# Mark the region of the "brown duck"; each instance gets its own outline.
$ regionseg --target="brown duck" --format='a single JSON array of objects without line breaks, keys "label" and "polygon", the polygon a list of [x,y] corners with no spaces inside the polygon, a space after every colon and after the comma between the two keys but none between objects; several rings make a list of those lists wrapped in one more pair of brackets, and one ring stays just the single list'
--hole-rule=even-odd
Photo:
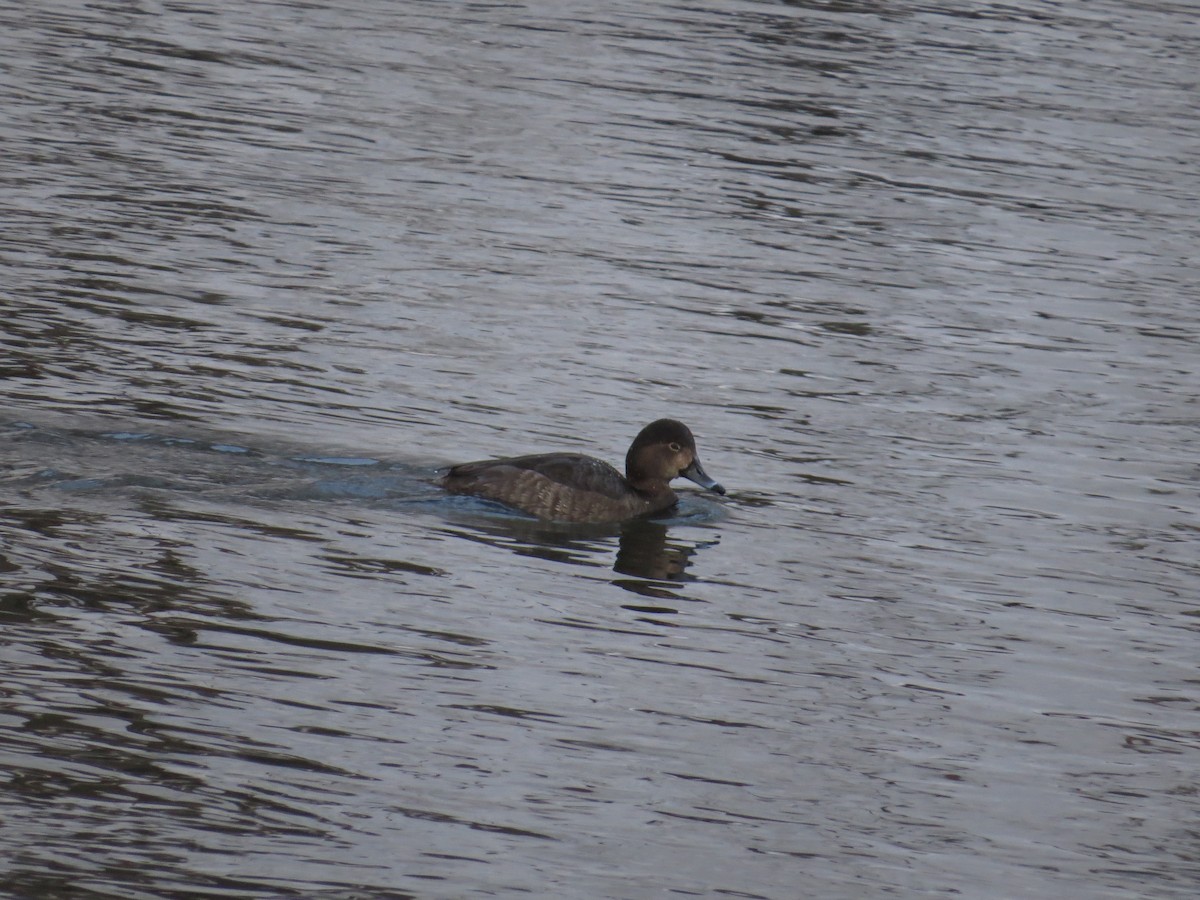
[{"label": "brown duck", "polygon": [[693,435],[685,425],[672,419],[660,419],[643,428],[627,451],[625,476],[608,463],[583,454],[551,453],[465,463],[451,467],[439,482],[450,493],[472,495],[496,501],[544,520],[584,523],[614,522],[666,510],[678,501],[668,482],[680,475],[711,491],[724,495],[725,489],[706,474],[699,461]]}]

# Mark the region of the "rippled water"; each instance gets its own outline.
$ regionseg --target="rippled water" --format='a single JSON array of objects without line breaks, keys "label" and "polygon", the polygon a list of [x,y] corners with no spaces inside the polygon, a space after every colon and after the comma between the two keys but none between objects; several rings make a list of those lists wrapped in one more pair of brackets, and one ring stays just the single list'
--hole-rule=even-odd
[{"label": "rippled water", "polygon": [[[49,2],[0,11],[3,260],[0,339],[0,665],[0,890],[21,898],[373,897],[1193,897],[1200,888],[1198,459],[1196,69],[1200,28],[1191,3],[537,3]],[[563,447],[620,460],[633,433],[663,414],[689,422],[725,499],[688,490],[674,519],[584,530],[543,525],[438,492],[434,472],[451,461]]]}]

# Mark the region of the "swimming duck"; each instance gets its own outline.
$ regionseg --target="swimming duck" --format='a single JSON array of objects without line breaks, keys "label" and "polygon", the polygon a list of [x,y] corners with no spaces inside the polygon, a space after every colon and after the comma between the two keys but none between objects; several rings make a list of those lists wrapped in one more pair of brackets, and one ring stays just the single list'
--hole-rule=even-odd
[{"label": "swimming duck", "polygon": [[707,475],[699,461],[693,435],[685,425],[672,419],[660,419],[643,428],[631,445],[626,456],[625,476],[606,462],[583,454],[551,453],[465,463],[451,467],[439,482],[450,493],[472,495],[496,501],[544,520],[583,523],[614,522],[666,510],[678,501],[668,482],[680,475],[707,489],[723,495],[726,489]]}]

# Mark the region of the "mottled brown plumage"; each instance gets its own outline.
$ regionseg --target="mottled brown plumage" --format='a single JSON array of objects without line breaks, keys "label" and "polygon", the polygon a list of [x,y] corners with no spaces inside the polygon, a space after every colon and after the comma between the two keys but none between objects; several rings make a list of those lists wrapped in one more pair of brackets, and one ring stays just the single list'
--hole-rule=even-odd
[{"label": "mottled brown plumage", "polygon": [[706,475],[699,462],[693,436],[684,424],[664,418],[647,426],[636,437],[627,454],[625,477],[606,462],[581,454],[550,453],[467,463],[451,467],[440,482],[450,493],[474,495],[502,503],[544,520],[589,523],[618,521],[665,510],[678,501],[668,482],[680,475],[722,495],[725,489]]}]

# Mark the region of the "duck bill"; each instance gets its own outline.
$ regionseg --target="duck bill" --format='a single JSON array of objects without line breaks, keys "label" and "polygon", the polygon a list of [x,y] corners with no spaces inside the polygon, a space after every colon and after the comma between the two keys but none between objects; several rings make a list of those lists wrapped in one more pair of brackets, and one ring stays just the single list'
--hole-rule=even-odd
[{"label": "duck bill", "polygon": [[724,495],[727,492],[723,486],[707,475],[700,463],[699,460],[694,458],[690,465],[681,471],[680,475],[708,490]]}]

